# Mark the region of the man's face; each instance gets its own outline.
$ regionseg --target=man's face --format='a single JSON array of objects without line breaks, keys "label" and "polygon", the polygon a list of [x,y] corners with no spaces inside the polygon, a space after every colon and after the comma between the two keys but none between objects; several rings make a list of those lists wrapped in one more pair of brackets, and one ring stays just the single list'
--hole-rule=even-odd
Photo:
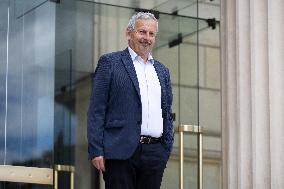
[{"label": "man's face", "polygon": [[129,46],[140,56],[145,59],[151,51],[155,43],[155,39],[157,31],[157,22],[151,19],[143,20],[145,19],[138,19],[135,24],[135,28],[133,31],[127,32],[127,37]]}]

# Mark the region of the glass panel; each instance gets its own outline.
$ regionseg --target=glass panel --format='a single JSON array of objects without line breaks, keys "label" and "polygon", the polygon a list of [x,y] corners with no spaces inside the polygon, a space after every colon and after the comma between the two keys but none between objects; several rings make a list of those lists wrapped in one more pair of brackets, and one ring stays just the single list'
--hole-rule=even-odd
[{"label": "glass panel", "polygon": [[[5,136],[1,138],[1,164],[6,164],[32,166],[48,167],[52,166],[53,150],[53,98],[54,58],[54,26],[55,16],[53,3],[48,2],[43,4],[39,7],[20,18],[16,18],[15,10],[16,4],[6,1],[4,13],[7,15],[1,18],[1,27],[5,27],[5,30],[1,30],[1,52],[4,56],[1,56],[1,116],[1,121],[4,120],[4,132],[0,132]],[[8,58],[4,55],[8,52]],[[1,10],[3,3],[1,0]],[[6,102],[6,95],[7,97],[7,105]],[[7,109],[7,112],[2,110]]]},{"label": "glass panel", "polygon": [[221,182],[222,177],[221,176],[222,163],[221,158],[221,91],[220,80],[221,72],[220,57],[219,28],[219,24],[217,23],[215,31],[211,28],[207,28],[200,30],[199,35],[199,61],[200,69],[199,73],[200,88],[199,103],[200,111],[199,109],[200,123],[204,129],[203,145],[204,161],[204,188],[220,189],[222,187]]},{"label": "glass panel", "polygon": [[94,50],[95,52],[95,65],[100,55],[101,55],[106,53],[125,49],[127,46],[127,41],[125,35],[125,30],[128,23],[129,17],[134,13],[133,9],[122,8],[113,6],[102,5],[98,4],[94,4],[94,14],[96,22],[94,26],[95,32],[94,40],[95,46]]},{"label": "glass panel", "polygon": [[[76,66],[75,62],[79,62],[81,70],[91,64],[86,64],[91,58],[88,53],[92,51],[91,46],[85,47],[93,41],[91,40],[86,41],[84,37],[84,43],[76,41],[83,33],[82,31],[77,31],[84,20],[77,20],[80,14],[85,12],[79,11],[76,1],[61,1],[59,5],[56,8],[55,53],[56,53],[55,60],[55,66],[54,111],[54,165],[62,165],[75,166],[75,157],[76,125],[80,125],[76,121],[76,113],[75,109],[76,99],[76,90],[75,92],[76,81],[83,77],[85,73],[81,72],[76,72]],[[58,188],[70,188],[70,172],[58,172]],[[81,153],[77,158],[78,159],[82,158],[86,164],[87,162],[87,150]],[[82,173],[79,167],[75,171],[81,173],[77,175],[85,175],[84,170]],[[86,30],[91,27],[90,22],[88,27],[82,26],[84,30]],[[85,37],[90,36],[93,30],[90,30]],[[79,60],[77,55],[81,55]],[[79,178],[75,183],[79,182]],[[92,10],[91,6],[90,10]]]},{"label": "glass panel", "polygon": [[[166,1],[157,5],[154,9],[159,11],[161,12],[168,13],[172,13],[176,11],[178,11],[179,16],[180,15],[180,11],[187,8],[188,7],[192,6],[192,7],[197,4],[197,0],[168,0],[170,1]],[[196,17],[197,13],[197,9],[195,6],[196,9],[193,9],[192,16],[195,17]]]},{"label": "glass panel", "polygon": [[184,137],[184,188],[187,189],[198,189],[198,146],[197,142],[198,138],[197,135],[193,134],[185,134]]},{"label": "glass panel", "polygon": [[[170,69],[173,89],[173,111],[176,115],[175,127],[181,124],[187,124],[198,125],[198,66],[197,62],[198,58],[197,50],[197,19],[166,15],[161,14],[159,21],[159,31],[157,45],[153,52],[155,58],[156,58],[164,64]],[[184,188],[197,188],[197,164],[198,160],[197,151],[197,139],[196,135],[192,135],[184,134],[184,150],[185,154],[184,169]],[[179,133],[175,133],[175,140],[173,152],[171,155],[170,160],[163,179],[162,188],[179,188]],[[178,33],[182,37],[182,41],[192,40],[190,44],[182,43],[173,47],[169,47],[169,42],[178,38]]]},{"label": "glass panel", "polygon": [[7,55],[7,42],[8,22],[8,1],[0,1],[0,164],[4,164],[5,154],[5,127],[6,107],[6,83]]},{"label": "glass panel", "polygon": [[31,10],[32,12],[34,8],[35,9],[48,1],[49,0],[23,0],[25,1],[21,0],[14,0],[15,11],[15,15],[18,19],[19,18],[25,15],[26,14],[28,14]]},{"label": "glass panel", "polygon": [[[94,38],[95,34],[94,29],[94,8],[93,3],[71,0],[73,1],[62,1],[56,8],[56,37],[55,50],[56,54],[55,61],[55,87],[54,91],[55,95],[54,100],[55,100],[54,121],[55,121],[54,136],[55,141],[54,148],[54,164],[75,165],[76,171],[80,174],[75,174],[75,188],[94,188],[91,183],[95,180],[92,176],[92,168],[90,163],[87,159],[86,120],[86,113],[89,101],[90,91],[91,86],[90,75],[93,71],[94,53]],[[59,173],[59,188],[68,188],[70,180],[68,173]]]},{"label": "glass panel", "polygon": [[[184,37],[184,42],[179,46],[180,50],[180,56],[179,54],[180,62],[179,81],[180,99],[179,103],[180,113],[179,117],[180,121],[179,124],[199,125],[198,104],[199,87],[198,86],[198,69],[199,69],[198,65],[197,30],[197,19],[192,20],[193,24],[196,27],[190,26],[196,30],[194,31]],[[185,133],[184,136],[184,188],[189,189],[198,189],[198,149],[197,136],[194,134]],[[186,31],[186,27],[189,24],[181,24],[181,27],[184,27]],[[185,43],[190,39],[191,43]],[[187,19],[183,19],[186,21]]]},{"label": "glass panel", "polygon": [[53,136],[53,98],[54,60],[54,8],[53,3],[47,2],[28,14],[20,18],[15,17],[15,9],[14,4],[10,4],[9,15],[9,58],[7,66],[9,66],[7,78],[8,89],[7,94],[8,95],[7,108],[6,132],[7,136],[6,141],[7,145],[5,151],[5,164],[48,167],[52,166]]},{"label": "glass panel", "polygon": [[74,143],[74,120],[73,122],[74,116],[74,93],[72,90],[72,61],[71,63],[72,51],[68,50],[56,55],[55,60],[55,95],[54,102],[55,102],[54,111],[54,164],[69,165],[74,165],[74,153],[73,149]]},{"label": "glass panel", "polygon": [[76,172],[80,172],[82,174],[75,174],[75,188],[86,189],[95,188],[94,183],[98,182],[98,174],[90,163],[87,159],[87,154],[88,150],[87,145],[86,126],[87,128],[86,118],[86,114],[88,107],[89,100],[91,87],[91,79],[90,75],[94,69],[94,62],[98,61],[95,57],[96,53],[95,49],[99,49],[100,48],[95,48],[97,39],[96,37],[98,33],[95,30],[97,27],[93,25],[97,23],[94,15],[96,10],[93,3],[79,2],[77,0],[76,5],[75,15],[77,20],[75,25],[76,35],[74,38],[75,44],[73,56],[74,62],[73,70],[74,82],[75,90],[74,90],[76,99],[75,106],[75,120],[76,124],[75,133],[75,162]]},{"label": "glass panel", "polygon": [[[24,9],[17,10],[18,1],[10,1],[6,0],[1,2],[0,35],[0,62],[1,60],[0,79],[1,92],[0,95],[1,106],[0,113],[1,120],[0,161],[0,165],[13,165],[39,167],[53,167],[53,135],[54,113],[54,54],[55,40],[54,36],[55,32],[55,4],[48,1],[37,6],[36,9],[32,9],[24,14]],[[40,188],[53,188],[50,186],[45,186],[29,184],[1,182],[1,188],[27,188],[31,189]],[[24,15],[18,18],[18,14]]]}]

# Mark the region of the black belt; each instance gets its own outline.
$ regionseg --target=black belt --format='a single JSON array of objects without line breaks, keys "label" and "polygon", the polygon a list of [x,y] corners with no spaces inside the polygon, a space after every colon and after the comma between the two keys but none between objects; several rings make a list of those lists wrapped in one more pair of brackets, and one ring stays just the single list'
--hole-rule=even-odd
[{"label": "black belt", "polygon": [[153,144],[161,142],[161,137],[158,138],[149,136],[141,135],[140,139],[140,143],[143,144]]}]

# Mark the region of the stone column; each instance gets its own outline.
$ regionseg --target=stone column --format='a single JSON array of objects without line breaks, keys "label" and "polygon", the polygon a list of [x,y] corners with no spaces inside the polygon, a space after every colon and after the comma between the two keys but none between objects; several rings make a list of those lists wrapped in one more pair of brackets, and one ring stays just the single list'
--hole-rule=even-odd
[{"label": "stone column", "polygon": [[284,157],[284,46],[284,0],[221,0],[221,33],[222,67],[222,121],[223,157],[223,189],[275,189],[284,188],[284,161],[280,158]]}]

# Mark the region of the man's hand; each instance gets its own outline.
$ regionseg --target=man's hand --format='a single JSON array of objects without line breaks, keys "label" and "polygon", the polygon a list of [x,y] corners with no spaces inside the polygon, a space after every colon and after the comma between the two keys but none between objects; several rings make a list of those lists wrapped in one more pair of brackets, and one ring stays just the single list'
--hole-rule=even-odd
[{"label": "man's hand", "polygon": [[105,169],[105,160],[103,156],[100,156],[96,157],[92,159],[92,163],[99,171],[103,171],[104,173]]}]

